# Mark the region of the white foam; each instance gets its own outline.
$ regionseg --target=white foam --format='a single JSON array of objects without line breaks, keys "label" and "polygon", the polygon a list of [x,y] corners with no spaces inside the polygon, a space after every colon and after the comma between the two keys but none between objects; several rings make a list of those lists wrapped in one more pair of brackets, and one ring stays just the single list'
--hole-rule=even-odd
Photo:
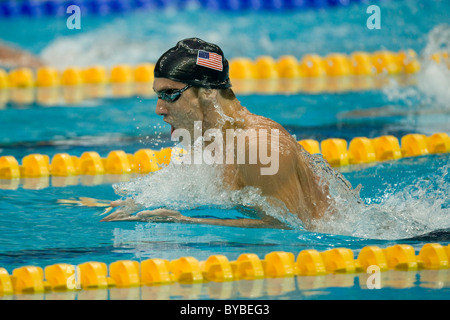
[{"label": "white foam", "polygon": [[440,229],[450,228],[450,208],[446,208],[446,203],[450,189],[450,183],[445,179],[449,172],[450,164],[440,168],[437,172],[426,178],[418,178],[412,184],[402,187],[400,183],[393,187],[388,185],[384,186],[384,193],[379,199],[379,203],[364,204],[359,198],[357,190],[349,191],[337,183],[335,178],[328,176],[333,196],[336,201],[336,211],[329,215],[332,218],[316,221],[314,227],[315,231],[327,233],[346,235],[364,238],[381,239],[398,239],[412,237]]},{"label": "white foam", "polygon": [[421,108],[436,109],[444,108],[446,109],[450,108],[450,89],[450,68],[449,62],[443,59],[439,62],[432,59],[432,55],[444,52],[450,53],[450,25],[442,24],[437,26],[429,33],[428,38],[427,45],[421,53],[419,59],[421,65],[421,69],[417,75],[417,85],[410,87],[401,87],[395,81],[391,81],[391,85],[384,88],[383,91],[390,100],[398,100],[403,102],[411,109]]}]

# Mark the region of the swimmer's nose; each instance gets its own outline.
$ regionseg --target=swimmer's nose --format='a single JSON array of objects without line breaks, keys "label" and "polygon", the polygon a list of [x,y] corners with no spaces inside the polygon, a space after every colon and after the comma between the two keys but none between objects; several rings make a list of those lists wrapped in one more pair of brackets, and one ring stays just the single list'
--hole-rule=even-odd
[{"label": "swimmer's nose", "polygon": [[155,112],[158,115],[163,116],[167,115],[168,111],[167,110],[164,106],[162,101],[160,100],[162,99],[158,99]]}]

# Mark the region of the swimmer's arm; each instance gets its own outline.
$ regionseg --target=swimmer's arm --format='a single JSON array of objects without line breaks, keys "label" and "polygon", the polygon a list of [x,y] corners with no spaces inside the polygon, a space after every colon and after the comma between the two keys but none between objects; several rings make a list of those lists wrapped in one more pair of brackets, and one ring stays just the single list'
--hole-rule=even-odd
[{"label": "swimmer's arm", "polygon": [[[267,165],[262,164],[258,158],[257,163],[248,163],[238,164],[238,168],[242,185],[254,187],[260,190],[263,196],[275,207],[280,207],[280,210],[283,211],[283,200],[286,198],[292,198],[291,184],[295,178],[295,150],[290,141],[286,137],[280,136],[278,142],[274,145],[272,150],[270,151],[273,155],[271,162]],[[247,146],[247,151],[258,147],[258,141],[255,139],[249,139]],[[270,168],[270,170],[265,170],[266,168]]]},{"label": "swimmer's arm", "polygon": [[263,228],[282,229],[287,228],[279,223],[270,223],[265,219],[250,219],[246,218],[234,219],[225,219],[203,218],[193,218],[184,216],[183,222],[187,223],[204,224],[226,226],[234,227],[255,228]]},{"label": "swimmer's arm", "polygon": [[137,216],[142,221],[154,221],[162,218],[162,221],[187,223],[190,224],[203,224],[225,226],[234,227],[257,228],[282,228],[281,224],[272,222],[270,217],[264,217],[261,219],[251,219],[247,218],[231,219],[203,218],[189,217],[183,215],[177,211],[164,209],[158,209],[150,211],[144,211],[140,212]]},{"label": "swimmer's arm", "polygon": [[13,68],[14,67],[30,67],[32,68],[42,66],[43,62],[38,58],[31,54],[25,51],[0,43],[0,65]]},{"label": "swimmer's arm", "polygon": [[256,228],[287,228],[271,217],[264,217],[261,219],[250,219],[246,218],[234,219],[200,218],[190,217],[182,215],[179,211],[164,209],[160,209],[150,210],[146,210],[139,212],[135,215],[132,215],[126,212],[119,210],[102,219],[102,222],[132,221],[155,222],[175,222],[191,224],[203,224],[235,227]]}]

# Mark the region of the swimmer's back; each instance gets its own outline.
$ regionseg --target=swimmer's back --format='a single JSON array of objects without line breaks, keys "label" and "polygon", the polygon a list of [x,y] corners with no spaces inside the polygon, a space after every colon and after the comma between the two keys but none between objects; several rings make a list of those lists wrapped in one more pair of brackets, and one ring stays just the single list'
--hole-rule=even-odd
[{"label": "swimmer's back", "polygon": [[267,129],[267,140],[270,141],[270,132],[272,128],[279,131],[279,171],[272,177],[266,177],[260,176],[261,182],[261,189],[264,194],[276,197],[283,202],[291,213],[296,213],[305,224],[311,219],[321,218],[330,206],[327,185],[322,185],[320,179],[314,171],[311,158],[303,148],[288,131],[278,123],[268,118],[249,113],[245,117],[245,129]]}]

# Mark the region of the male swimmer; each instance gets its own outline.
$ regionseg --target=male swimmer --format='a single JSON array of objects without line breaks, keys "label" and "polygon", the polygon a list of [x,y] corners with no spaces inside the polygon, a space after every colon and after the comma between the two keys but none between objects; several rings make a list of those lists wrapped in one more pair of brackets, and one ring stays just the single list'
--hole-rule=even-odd
[{"label": "male swimmer", "polygon": [[[153,88],[158,97],[156,112],[167,123],[171,125],[172,131],[185,128],[193,137],[194,122],[201,123],[202,130],[219,129],[225,138],[231,128],[234,133],[265,130],[269,136],[264,142],[254,136],[247,139],[241,150],[236,150],[236,154],[243,153],[249,157],[252,150],[262,147],[261,143],[268,143],[268,149],[277,151],[278,170],[271,174],[263,174],[261,169],[267,166],[262,161],[224,164],[224,188],[239,190],[247,186],[258,188],[272,206],[296,215],[307,225],[310,220],[322,218],[332,204],[332,200],[329,196],[327,187],[314,172],[314,164],[302,147],[281,125],[267,118],[253,114],[242,106],[232,91],[229,76],[229,65],[222,51],[217,45],[209,43],[197,38],[190,38],[178,42],[176,46],[170,49],[162,55],[155,65]],[[223,219],[187,217],[176,211],[163,208],[152,210],[146,210],[130,215],[140,209],[132,199],[111,202],[112,207],[118,207],[116,211],[106,217],[101,221],[163,221],[257,228],[287,228],[281,222],[267,214],[262,208],[254,208],[261,213],[261,219]],[[276,141],[270,138],[273,131],[278,133]]]}]

